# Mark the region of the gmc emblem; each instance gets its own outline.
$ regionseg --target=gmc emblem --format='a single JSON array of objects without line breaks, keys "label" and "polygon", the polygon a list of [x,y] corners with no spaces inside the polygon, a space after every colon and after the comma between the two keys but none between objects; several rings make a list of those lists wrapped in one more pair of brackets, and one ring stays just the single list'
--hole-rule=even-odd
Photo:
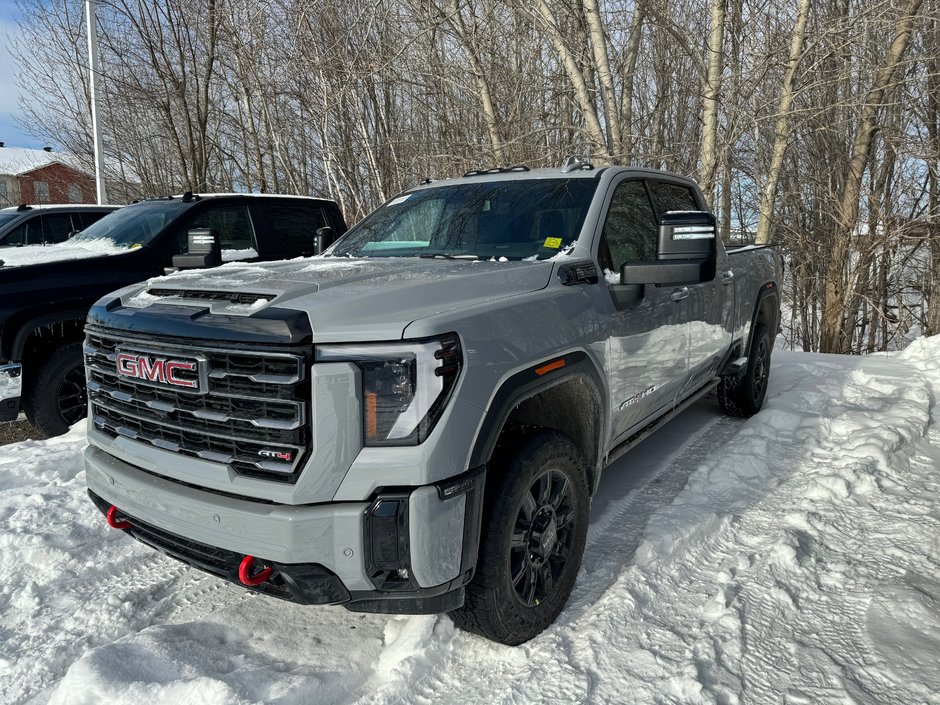
[{"label": "gmc emblem", "polygon": [[[116,359],[116,370],[119,376],[160,384],[190,389],[199,389],[198,365],[197,361],[186,361],[135,353],[119,352]],[[190,377],[184,374],[190,372]]]}]

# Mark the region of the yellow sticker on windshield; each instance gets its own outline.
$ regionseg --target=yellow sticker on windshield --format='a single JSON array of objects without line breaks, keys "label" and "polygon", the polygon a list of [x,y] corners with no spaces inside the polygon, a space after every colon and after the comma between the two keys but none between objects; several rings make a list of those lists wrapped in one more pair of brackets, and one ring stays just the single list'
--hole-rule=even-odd
[{"label": "yellow sticker on windshield", "polygon": [[560,249],[562,242],[562,238],[556,237],[548,237],[544,242],[543,247],[553,249]]},{"label": "yellow sticker on windshield", "polygon": [[135,243],[131,246],[130,250],[131,249],[141,248],[143,244],[139,243]]}]

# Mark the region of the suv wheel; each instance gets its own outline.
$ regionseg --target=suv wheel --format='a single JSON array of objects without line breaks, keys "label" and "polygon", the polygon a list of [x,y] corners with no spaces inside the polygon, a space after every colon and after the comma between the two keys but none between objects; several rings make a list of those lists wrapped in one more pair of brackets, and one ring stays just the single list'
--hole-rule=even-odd
[{"label": "suv wheel", "polygon": [[518,645],[536,636],[551,624],[562,610],[570,594],[579,570],[587,533],[589,496],[581,455],[569,439],[558,431],[540,430],[523,436],[501,450],[502,462],[489,472],[499,472],[488,490],[478,561],[474,579],[467,585],[465,605],[450,614],[458,627],[508,645]]},{"label": "suv wheel", "polygon": [[29,375],[30,390],[25,395],[24,410],[29,421],[35,428],[48,437],[60,435],[68,431],[69,427],[87,415],[87,395],[81,342],[71,342],[57,350]]},{"label": "suv wheel", "polygon": [[718,400],[722,411],[732,416],[749,417],[757,413],[764,404],[769,380],[772,346],[772,340],[767,326],[763,323],[756,323],[752,340],[748,355],[748,361],[743,377],[723,377],[718,385]]}]

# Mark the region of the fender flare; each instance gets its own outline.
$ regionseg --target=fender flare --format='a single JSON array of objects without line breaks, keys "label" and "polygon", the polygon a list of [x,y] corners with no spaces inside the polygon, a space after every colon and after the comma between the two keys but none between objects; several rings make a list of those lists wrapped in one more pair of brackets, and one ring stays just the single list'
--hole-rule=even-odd
[{"label": "fender flare", "polygon": [[[471,453],[470,467],[475,467],[489,463],[495,446],[509,416],[520,403],[543,392],[566,382],[579,379],[587,383],[598,410],[598,425],[596,443],[596,467],[592,469],[595,483],[599,474],[598,469],[604,459],[603,442],[608,422],[608,411],[603,401],[603,389],[602,378],[592,359],[583,351],[578,350],[549,358],[516,373],[504,380],[496,392],[476,436]],[[535,370],[559,360],[564,360],[564,366],[548,373],[538,374]]]},{"label": "fender flare", "polygon": [[771,333],[772,341],[776,336],[781,316],[780,309],[780,298],[777,283],[770,281],[761,285],[760,289],[753,308],[745,351],[749,351],[751,346],[754,332],[759,315],[764,303],[767,299],[772,297],[775,301],[773,308],[774,320],[770,321]]},{"label": "fender flare", "polygon": [[10,354],[11,360],[21,361],[28,338],[39,329],[52,324],[76,321],[84,324],[88,312],[86,308],[80,309],[71,309],[47,314],[29,319],[20,326],[14,338]]}]

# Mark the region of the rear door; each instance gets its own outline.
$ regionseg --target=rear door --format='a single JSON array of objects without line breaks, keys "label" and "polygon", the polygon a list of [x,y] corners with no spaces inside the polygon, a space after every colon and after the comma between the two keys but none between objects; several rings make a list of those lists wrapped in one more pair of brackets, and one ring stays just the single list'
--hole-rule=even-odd
[{"label": "rear door", "polygon": [[255,227],[248,205],[225,202],[214,203],[209,198],[208,201],[183,220],[176,235],[178,252],[186,252],[188,245],[187,237],[189,229],[208,228],[218,234],[221,246],[223,262],[256,260],[259,255]]},{"label": "rear door", "polygon": [[679,287],[645,285],[641,299],[624,302],[618,295],[620,269],[625,262],[656,261],[658,245],[658,222],[643,179],[629,178],[614,184],[598,249],[598,261],[607,278],[611,306],[606,319],[604,361],[611,392],[612,446],[624,440],[638,424],[669,410],[688,376],[688,300]]},{"label": "rear door", "polygon": [[265,224],[260,250],[262,258],[266,260],[278,260],[313,255],[316,231],[322,227],[328,226],[335,227],[328,217],[322,204],[314,200],[275,198],[260,199],[254,206]]},{"label": "rear door", "polygon": [[[723,249],[718,247],[718,274],[713,281],[689,285],[689,376],[679,396],[684,396],[698,389],[716,374],[731,342],[731,333],[727,324],[731,319],[731,309],[733,305],[733,292],[728,285],[732,283],[730,276],[721,268],[728,269]],[[671,211],[697,211],[706,209],[696,190],[686,183],[661,179],[650,179],[649,184],[658,216]]]}]

